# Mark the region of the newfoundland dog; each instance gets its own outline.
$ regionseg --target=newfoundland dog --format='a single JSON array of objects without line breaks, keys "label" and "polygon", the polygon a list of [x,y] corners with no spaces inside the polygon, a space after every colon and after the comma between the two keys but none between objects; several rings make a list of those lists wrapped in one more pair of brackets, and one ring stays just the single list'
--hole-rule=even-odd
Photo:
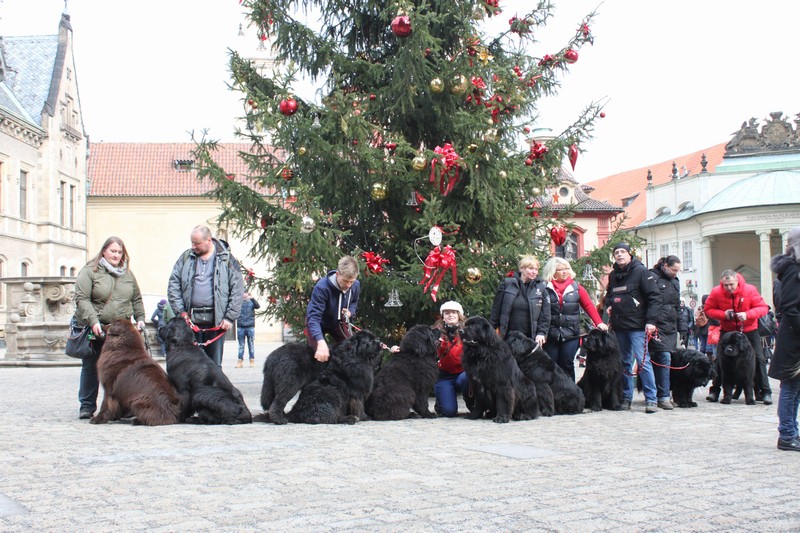
[{"label": "newfoundland dog", "polygon": [[516,420],[525,420],[536,419],[540,414],[536,384],[521,371],[508,346],[495,332],[488,320],[482,317],[472,317],[467,320],[461,333],[463,346],[462,365],[468,376],[475,395],[475,402],[467,418],[476,419],[482,417],[487,411],[494,414],[493,422],[506,423],[512,418]]},{"label": "newfoundland dog", "polygon": [[715,374],[714,366],[707,355],[696,350],[690,349],[677,349],[671,355],[670,384],[674,403],[681,408],[697,407],[697,403],[693,401],[692,397],[695,387],[705,387],[709,381],[713,379]]},{"label": "newfoundland dog", "polygon": [[418,325],[411,328],[401,340],[400,351],[392,356],[376,376],[374,388],[365,405],[366,412],[373,420],[401,420],[409,417],[411,408],[422,418],[433,418],[437,416],[429,410],[429,395],[438,378],[437,352],[436,348],[440,333],[427,325]]},{"label": "newfoundland dog", "polygon": [[330,358],[324,370],[310,383],[302,388],[298,399],[288,414],[288,420],[293,423],[326,424],[344,423],[353,424],[360,420],[368,419],[364,409],[364,402],[372,390],[374,379],[374,366],[379,362],[382,343],[369,331],[359,331],[343,342],[332,348]]},{"label": "newfoundland dog", "polygon": [[178,423],[180,414],[180,400],[165,371],[148,355],[142,336],[130,321],[121,319],[115,321],[107,327],[105,340],[97,364],[99,380],[105,390],[100,412],[89,421],[93,424],[99,424],[120,419],[124,415],[132,415],[134,424],[154,426]]},{"label": "newfoundland dog", "polygon": [[723,404],[730,404],[732,400],[732,392],[734,388],[741,388],[744,392],[746,405],[755,405],[753,381],[755,372],[755,354],[746,336],[739,331],[723,333],[717,347],[717,357],[719,361],[720,377],[723,396],[719,402]]},{"label": "newfoundland dog", "polygon": [[586,402],[586,407],[594,411],[599,411],[603,409],[614,410],[621,410],[621,400],[623,392],[623,368],[620,352],[613,334],[599,329],[592,329],[583,341],[582,347],[586,355],[586,365],[584,373],[578,383],[584,394]]},{"label": "newfoundland dog", "polygon": [[256,416],[256,421],[271,421],[276,424],[286,424],[285,406],[304,386],[312,381],[322,370],[328,364],[315,360],[314,351],[306,342],[296,342],[283,345],[270,353],[264,364],[263,371],[263,382],[261,392],[261,405],[266,414]]},{"label": "newfoundland dog", "polygon": [[534,340],[517,331],[511,331],[506,340],[522,372],[534,382],[538,393],[540,412],[545,416],[582,413],[585,406],[585,400],[582,390],[577,385],[547,354],[544,350],[538,347]]},{"label": "newfoundland dog", "polygon": [[166,346],[166,359],[167,373],[181,398],[181,421],[205,424],[244,424],[252,422],[251,414],[244,401],[243,396],[222,371],[195,342],[194,333],[182,317],[175,317],[162,329],[160,334]]}]

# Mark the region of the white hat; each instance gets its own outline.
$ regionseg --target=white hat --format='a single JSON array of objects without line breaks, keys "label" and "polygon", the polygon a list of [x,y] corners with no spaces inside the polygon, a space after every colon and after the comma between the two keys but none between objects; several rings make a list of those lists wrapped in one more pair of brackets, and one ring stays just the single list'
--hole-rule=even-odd
[{"label": "white hat", "polygon": [[440,310],[441,314],[448,310],[453,310],[463,315],[463,307],[458,302],[452,301],[447,301],[441,305]]}]

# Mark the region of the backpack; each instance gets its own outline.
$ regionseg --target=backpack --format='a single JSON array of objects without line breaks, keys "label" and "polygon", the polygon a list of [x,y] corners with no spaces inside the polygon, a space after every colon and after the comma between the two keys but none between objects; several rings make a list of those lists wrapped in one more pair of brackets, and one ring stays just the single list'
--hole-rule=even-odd
[{"label": "backpack", "polygon": [[758,332],[761,337],[770,337],[774,335],[775,331],[775,321],[771,312],[758,319]]}]

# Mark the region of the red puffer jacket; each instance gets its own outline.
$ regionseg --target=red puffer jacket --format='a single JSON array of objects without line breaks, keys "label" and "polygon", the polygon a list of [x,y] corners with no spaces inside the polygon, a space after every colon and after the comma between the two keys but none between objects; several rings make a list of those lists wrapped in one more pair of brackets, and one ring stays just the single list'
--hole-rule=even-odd
[{"label": "red puffer jacket", "polygon": [[[766,303],[755,287],[746,283],[742,275],[737,272],[738,286],[732,295],[720,284],[712,289],[704,306],[703,310],[708,317],[719,321],[721,331],[725,332],[738,330],[741,326],[744,332],[756,330],[758,326],[758,318],[766,314],[769,309]],[[733,309],[735,313],[745,312],[747,319],[742,323],[735,320],[727,320],[724,312],[729,309]]]},{"label": "red puffer jacket", "polygon": [[446,333],[442,331],[441,342],[437,350],[439,359],[438,364],[439,369],[450,374],[460,374],[463,370],[461,359],[463,348],[460,336],[457,332],[452,341],[450,341]]}]

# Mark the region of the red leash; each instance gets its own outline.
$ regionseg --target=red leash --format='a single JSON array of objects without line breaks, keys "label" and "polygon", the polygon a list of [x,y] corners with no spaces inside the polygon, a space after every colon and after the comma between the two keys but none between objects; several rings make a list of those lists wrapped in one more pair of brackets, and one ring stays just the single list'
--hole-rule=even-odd
[{"label": "red leash", "polygon": [[217,331],[222,331],[217,336],[207,341],[203,342],[194,342],[194,345],[198,346],[205,347],[213,343],[225,335],[226,331],[219,326],[204,329],[200,328],[190,320],[188,314],[184,313],[184,319],[194,333],[202,332]]},{"label": "red leash", "polygon": [[[344,323],[348,329],[348,330],[351,329],[357,331],[364,331],[360,328],[354,325],[349,321],[349,316],[344,322]],[[388,351],[389,347],[384,343],[376,338],[380,344],[381,348]],[[349,334],[348,337],[350,336]]]},{"label": "red leash", "polygon": [[[654,335],[646,331],[643,354],[642,359],[642,367],[647,361],[647,357],[649,354],[648,348],[649,342],[653,337]],[[638,364],[636,358],[634,354],[632,365],[629,373],[628,369],[624,369],[624,373],[628,376],[634,377],[638,376]],[[656,339],[657,337],[657,329],[656,331]]]}]

